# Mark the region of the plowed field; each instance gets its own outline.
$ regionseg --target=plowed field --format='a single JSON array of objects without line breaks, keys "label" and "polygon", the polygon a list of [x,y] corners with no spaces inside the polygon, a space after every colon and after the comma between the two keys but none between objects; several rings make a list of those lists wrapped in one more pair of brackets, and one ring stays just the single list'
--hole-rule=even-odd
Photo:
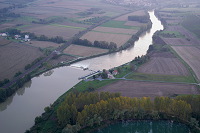
[{"label": "plowed field", "polygon": [[168,52],[163,52],[165,53],[156,53],[151,56],[150,61],[149,61],[145,64],[141,66],[138,70],[138,72],[150,74],[154,74],[171,75],[181,75],[185,76],[189,75],[189,73],[186,67],[180,62],[178,58],[175,58],[172,54]]},{"label": "plowed field", "polygon": [[200,80],[200,59],[199,57],[200,53],[200,49],[196,48],[198,47],[190,46],[172,46],[172,47],[178,54],[193,70],[199,80]]},{"label": "plowed field", "polygon": [[104,49],[97,48],[91,47],[82,46],[78,45],[70,45],[70,46],[66,48],[63,52],[67,54],[76,55],[86,57],[94,55],[96,55],[108,52],[108,50]]},{"label": "plowed field", "polygon": [[15,74],[15,73],[19,71],[23,72],[24,71],[24,67],[28,64],[32,63],[35,59],[43,55],[39,50],[38,48],[34,48],[30,46],[26,46],[22,44],[12,43],[9,44],[4,46],[3,45],[0,49],[0,80],[2,80],[6,78],[12,78]]},{"label": "plowed field", "polygon": [[87,33],[80,38],[82,39],[86,39],[92,42],[96,41],[94,40],[100,41],[113,42],[117,44],[117,47],[119,47],[126,43],[131,37],[131,35],[115,34],[106,33],[94,32],[89,32]]},{"label": "plowed field", "polygon": [[148,82],[132,81],[128,81],[122,80],[124,81],[119,81],[105,86],[99,89],[98,92],[108,92],[115,93],[117,92],[121,93],[122,96],[133,97],[149,97],[153,98],[157,96],[172,96],[175,94],[200,94],[200,92],[195,85],[182,84],[172,83],[164,83]]}]

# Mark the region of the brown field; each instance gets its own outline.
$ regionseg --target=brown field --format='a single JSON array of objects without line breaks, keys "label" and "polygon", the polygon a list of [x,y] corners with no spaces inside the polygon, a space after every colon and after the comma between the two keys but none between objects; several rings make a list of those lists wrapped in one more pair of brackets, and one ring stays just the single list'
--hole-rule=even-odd
[{"label": "brown field", "polygon": [[105,27],[99,27],[101,26],[94,28],[93,31],[107,32],[110,33],[117,33],[128,34],[132,35],[138,32],[136,31],[138,30],[130,29],[117,28]]},{"label": "brown field", "polygon": [[10,28],[16,25],[17,24],[7,23],[3,23],[5,24],[0,24],[0,30],[4,30],[8,28]]},{"label": "brown field", "polygon": [[74,45],[71,45],[64,50],[63,52],[67,54],[75,55],[85,57],[96,55],[108,52],[108,50],[104,49],[97,48],[91,47],[89,47],[77,45],[72,44]]},{"label": "brown field", "polygon": [[39,50],[38,48],[35,48],[21,44],[14,43],[10,43],[10,44],[3,46],[0,49],[0,67],[1,65],[0,74],[0,80],[2,80],[6,78],[12,78],[15,74],[16,72],[21,71],[21,72],[24,71],[24,67],[28,64],[32,63],[36,58],[43,56],[43,55]]},{"label": "brown field", "polygon": [[200,80],[200,59],[199,57],[200,53],[200,49],[196,47],[192,46],[172,46],[172,47],[185,62],[191,67],[199,80]]},{"label": "brown field", "polygon": [[122,21],[128,21],[128,16],[134,16],[132,15],[137,16],[141,16],[145,15],[145,11],[143,10],[139,10],[141,11],[138,11],[124,15],[119,17],[113,20]]},{"label": "brown field", "polygon": [[80,38],[82,39],[86,39],[92,42],[96,41],[94,40],[100,41],[113,42],[117,44],[117,47],[119,47],[125,44],[131,37],[131,35],[115,34],[106,33],[94,32],[90,31],[92,32],[89,32],[85,34]]},{"label": "brown field", "polygon": [[165,43],[171,45],[178,45],[176,46],[181,45],[198,45],[196,44],[191,40],[191,41],[186,40],[186,38],[162,38]]},{"label": "brown field", "polygon": [[55,26],[51,25],[33,25],[35,26],[26,27],[24,30],[24,31],[34,33],[37,35],[46,35],[48,37],[53,37],[60,36],[64,38],[64,39],[68,39],[72,37],[80,31],[82,30],[80,29],[75,29],[64,27]]},{"label": "brown field", "polygon": [[137,26],[138,27],[146,25],[147,24],[136,22],[138,21],[128,21],[123,25],[132,26]]},{"label": "brown field", "polygon": [[151,56],[150,61],[149,61],[140,67],[139,68],[137,71],[142,73],[153,74],[171,75],[181,75],[185,76],[189,75],[189,73],[187,69],[179,60],[179,59],[174,57],[171,53],[167,52],[162,52],[164,53],[155,53]]},{"label": "brown field", "polygon": [[118,92],[121,93],[122,96],[133,97],[149,97],[153,98],[157,96],[172,96],[175,94],[200,94],[200,92],[196,86],[194,85],[183,84],[173,83],[167,83],[149,82],[132,81],[128,81],[122,80],[105,86],[97,90],[99,92],[109,92],[114,93]]},{"label": "brown field", "polygon": [[[72,18],[76,18],[79,16],[75,13],[83,12],[95,6],[95,8],[99,8],[106,12],[109,11],[120,13],[124,13],[126,8],[103,3],[104,2],[98,1],[85,0],[83,1],[65,0],[49,0],[47,1],[36,1],[32,4],[25,8],[21,9],[16,9],[15,11],[16,13],[20,13],[24,15],[34,16],[35,17],[42,18],[46,18],[52,16],[60,16]],[[97,15],[101,16],[101,14],[94,14]]]},{"label": "brown field", "polygon": [[4,37],[0,37],[0,46],[9,44],[10,43],[12,42],[8,40],[3,38]]},{"label": "brown field", "polygon": [[43,48],[52,47],[56,48],[57,47],[61,46],[61,44],[53,43],[54,42],[40,41],[29,41],[31,42],[27,42],[27,44],[31,45],[31,46]]}]

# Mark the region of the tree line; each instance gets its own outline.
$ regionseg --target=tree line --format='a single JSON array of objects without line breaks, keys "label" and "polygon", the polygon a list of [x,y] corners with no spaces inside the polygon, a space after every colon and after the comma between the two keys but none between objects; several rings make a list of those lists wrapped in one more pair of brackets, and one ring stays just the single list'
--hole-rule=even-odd
[{"label": "tree line", "polygon": [[21,30],[15,29],[9,28],[11,29],[7,29],[2,32],[4,32],[8,33],[10,37],[14,38],[15,35],[20,35],[22,36],[29,35],[29,38],[32,39],[40,41],[49,41],[57,43],[63,43],[67,42],[63,39],[64,38],[60,36],[52,37],[50,38],[44,35],[40,35],[40,36],[35,35],[35,33],[25,32],[21,32]]},{"label": "tree line", "polygon": [[153,102],[149,97],[137,98],[122,97],[119,93],[115,94],[111,94],[107,92],[100,93],[94,92],[96,93],[89,93],[69,94],[64,101],[57,109],[57,118],[60,125],[64,127],[63,132],[75,132],[83,128],[87,127],[91,127],[99,125],[106,121],[120,120],[135,119],[139,120],[140,119],[172,119],[184,121],[188,122],[194,129],[198,126],[198,122],[200,114],[200,96],[194,97],[196,96],[187,96],[183,97],[181,96],[174,99],[167,97],[156,97]]},{"label": "tree line", "polygon": [[109,42],[103,41],[94,41],[94,43],[93,43],[86,39],[82,39],[76,38],[78,39],[75,39],[71,42],[74,44],[86,46],[92,47],[96,47],[105,49],[109,49],[111,51],[115,51],[117,48],[117,44],[113,42],[107,43]]},{"label": "tree line", "polygon": [[[14,86],[12,88],[8,87],[10,88],[0,88],[0,103],[3,102],[10,96],[19,88],[23,86],[24,84],[25,83],[30,80],[31,80],[31,75],[29,74],[25,76],[16,82]],[[10,82],[7,78],[6,80],[6,83],[2,84],[4,85]],[[0,87],[4,87],[2,86],[0,86]]]}]

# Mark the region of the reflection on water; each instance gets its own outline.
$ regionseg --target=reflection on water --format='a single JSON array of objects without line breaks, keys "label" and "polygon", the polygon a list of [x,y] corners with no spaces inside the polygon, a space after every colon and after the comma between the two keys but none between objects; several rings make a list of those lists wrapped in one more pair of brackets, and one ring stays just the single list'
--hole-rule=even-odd
[{"label": "reflection on water", "polygon": [[12,103],[13,99],[17,93],[18,96],[22,96],[25,92],[25,89],[30,88],[32,83],[32,81],[28,81],[30,82],[25,83],[23,87],[19,89],[11,96],[4,102],[0,104],[0,112],[6,110],[7,109],[7,105],[8,106]]},{"label": "reflection on water", "polygon": [[189,133],[189,129],[186,125],[179,123],[168,121],[135,121],[133,122],[122,122],[110,125],[109,126],[94,132],[95,133]]},{"label": "reflection on water", "polygon": [[51,73],[51,76],[47,76],[41,75],[32,79],[30,82],[26,83],[24,87],[19,89],[14,95],[8,98],[5,102],[0,104],[0,132],[3,133],[21,133],[30,128],[34,123],[34,121],[35,117],[40,115],[44,112],[44,108],[52,103],[61,95],[72,87],[77,83],[79,82],[78,78],[82,76],[86,75],[90,73],[90,71],[84,71],[80,69],[76,68],[66,67],[62,67],[60,68],[54,69],[54,73]]},{"label": "reflection on water", "polygon": [[138,41],[136,41],[134,46],[133,46],[128,49],[115,53],[91,59],[86,60],[72,64],[71,66],[83,67],[87,67],[93,70],[97,70],[108,69],[119,66],[128,62],[132,61],[135,57],[145,55],[147,51],[150,44],[152,44],[152,37],[154,33],[158,30],[162,30],[163,28],[163,27],[161,23],[155,16],[153,11],[151,11],[150,13],[149,11],[150,18],[153,24],[152,23],[152,28],[141,36]]}]

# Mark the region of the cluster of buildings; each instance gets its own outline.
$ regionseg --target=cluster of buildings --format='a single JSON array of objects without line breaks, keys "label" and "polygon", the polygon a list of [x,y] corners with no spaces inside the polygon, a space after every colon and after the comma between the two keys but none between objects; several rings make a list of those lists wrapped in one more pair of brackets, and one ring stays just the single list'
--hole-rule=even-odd
[{"label": "cluster of buildings", "polygon": [[25,38],[21,37],[21,35],[16,35],[13,37],[17,40],[21,40],[23,43],[23,41],[27,42],[31,40],[29,37],[29,35],[25,35],[24,37]]},{"label": "cluster of buildings", "polygon": [[[16,40],[20,40],[22,42],[27,42],[31,40],[29,37],[29,35],[24,35],[24,37],[23,37],[20,35],[14,35],[14,39]],[[7,33],[0,33],[0,36],[5,37],[9,37],[9,34]]]},{"label": "cluster of buildings", "polygon": [[134,6],[143,6],[148,7],[152,6],[152,4],[151,0],[105,0],[105,2],[116,5],[129,6],[133,5]]}]

